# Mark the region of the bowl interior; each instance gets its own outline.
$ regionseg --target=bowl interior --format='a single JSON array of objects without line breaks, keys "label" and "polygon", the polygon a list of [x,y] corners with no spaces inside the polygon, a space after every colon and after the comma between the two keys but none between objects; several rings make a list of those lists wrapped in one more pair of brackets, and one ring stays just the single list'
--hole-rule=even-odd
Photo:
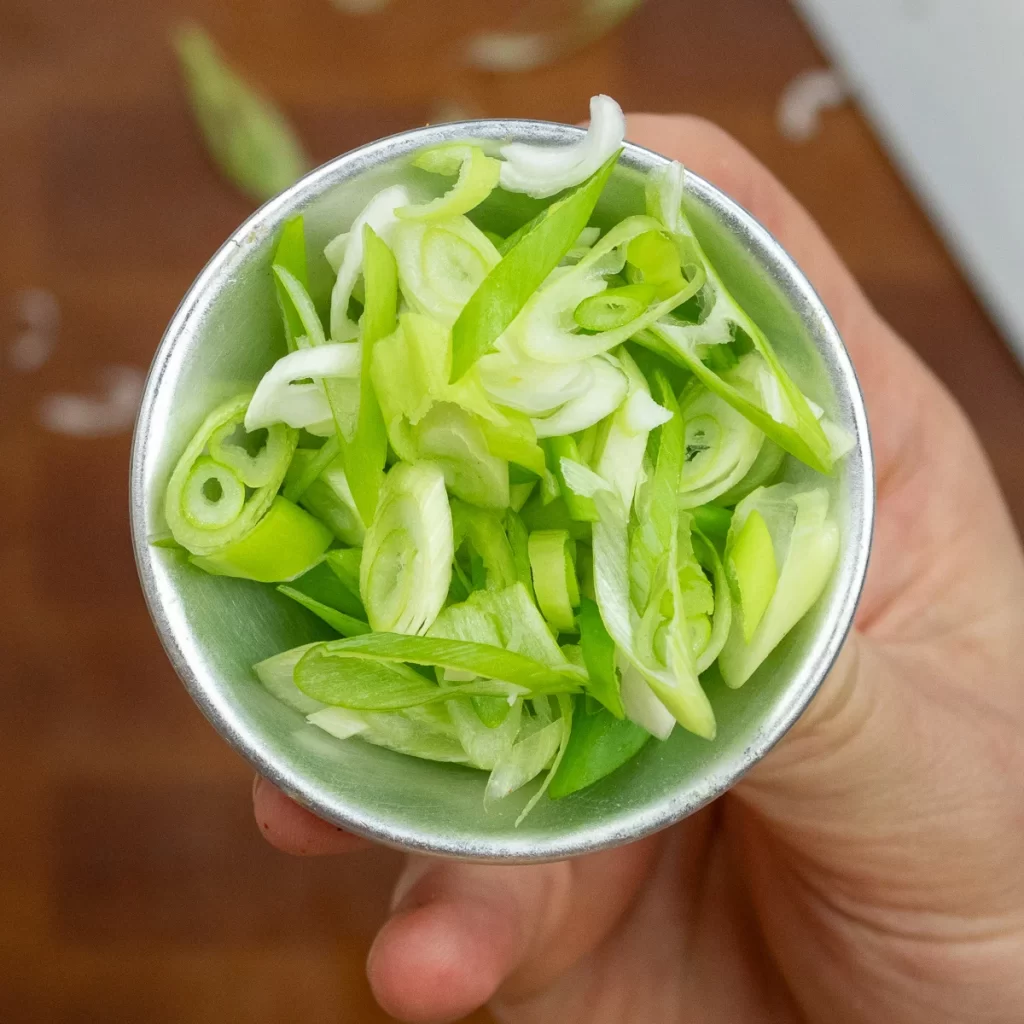
[{"label": "bowl interior", "polygon": [[[251,671],[253,663],[290,647],[334,634],[317,619],[268,586],[205,575],[172,551],[147,543],[166,529],[161,509],[163,489],[174,462],[207,411],[218,402],[252,386],[285,348],[270,273],[271,252],[281,223],[299,210],[305,215],[314,298],[325,308],[331,280],[322,245],[348,225],[369,196],[388,183],[405,182],[426,193],[438,186],[409,166],[409,153],[424,145],[473,135],[490,146],[512,138],[558,145],[575,139],[578,129],[532,122],[486,122],[426,128],[374,144],[325,165],[254,215],[219,251],[184,299],[155,359],[137,428],[132,475],[133,524],[142,582],[158,629],[177,670],[205,714],[257,768],[324,818],[392,844],[470,858],[545,859],[606,847],[655,829],[689,813],[725,789],[778,739],[814,694],[849,626],[866,567],[872,501],[869,444],[860,393],[840,339],[812,290],[792,262],[748,215],[702,180],[690,175],[684,203],[710,256],[735,295],[768,334],[801,387],[859,441],[829,484],[842,534],[841,562],[822,601],[739,692],[712,681],[708,687],[720,728],[713,744],[677,729],[667,743],[651,742],[633,762],[588,790],[557,802],[543,800],[519,828],[513,824],[533,787],[485,810],[482,800],[486,775],[473,770],[414,759],[354,740],[336,741],[266,694]],[[643,210],[643,176],[664,158],[629,146],[594,218],[601,225]],[[502,230],[537,209],[533,200],[497,193],[480,212],[484,226]]]}]

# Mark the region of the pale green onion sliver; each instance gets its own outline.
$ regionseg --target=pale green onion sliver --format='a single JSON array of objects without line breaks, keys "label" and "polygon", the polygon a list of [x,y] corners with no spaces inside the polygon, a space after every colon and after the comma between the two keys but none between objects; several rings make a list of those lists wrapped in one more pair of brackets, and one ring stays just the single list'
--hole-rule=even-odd
[{"label": "pale green onion sliver", "polygon": [[531,533],[529,537],[528,551],[534,590],[540,610],[551,625],[562,633],[575,631],[575,608],[579,605],[580,597],[572,548],[574,544],[566,530],[544,530]]},{"label": "pale green onion sliver", "polygon": [[501,166],[499,161],[486,155],[480,147],[461,143],[448,143],[420,152],[413,162],[416,167],[439,174],[458,174],[458,180],[446,194],[424,204],[401,207],[395,211],[398,219],[433,220],[464,214],[481,203],[498,184]]}]

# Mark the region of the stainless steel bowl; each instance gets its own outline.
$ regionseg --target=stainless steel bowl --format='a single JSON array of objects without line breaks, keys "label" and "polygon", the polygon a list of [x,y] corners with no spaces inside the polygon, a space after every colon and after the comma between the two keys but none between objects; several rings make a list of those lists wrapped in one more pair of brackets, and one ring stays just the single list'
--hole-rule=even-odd
[{"label": "stainless steel bowl", "polygon": [[[256,683],[251,664],[287,648],[329,635],[323,624],[270,587],[205,575],[172,551],[150,545],[149,539],[165,530],[161,497],[173,464],[209,407],[254,384],[283,348],[270,271],[271,252],[281,223],[300,210],[306,217],[313,292],[323,299],[330,285],[327,262],[316,255],[331,236],[344,229],[375,190],[401,181],[425,189],[428,178],[410,166],[410,154],[424,146],[470,137],[492,148],[500,141],[519,140],[555,146],[576,140],[581,129],[542,122],[482,120],[413,130],[363,147],[324,165],[256,212],[217,252],[188,292],[166,331],[151,369],[136,429],[131,469],[131,514],[136,556],[146,600],[169,658],[197,704],[222,735],[262,774],[318,815],[354,832],[405,849],[478,860],[536,861],[582,854],[624,843],[676,822],[724,792],[783,736],[818,690],[850,628],[868,563],[874,499],[870,442],[861,392],[841,339],[811,285],[771,235],[730,199],[696,175],[689,175],[684,204],[710,256],[736,296],[773,339],[796,380],[857,442],[831,483],[842,534],[840,562],[825,596],[747,685],[737,692],[713,684],[709,690],[720,728],[713,744],[677,729],[667,743],[650,743],[632,763],[586,791],[559,801],[543,800],[520,827],[513,825],[527,793],[484,809],[484,773],[415,759],[352,740],[336,741],[272,698]],[[667,161],[653,152],[629,144],[595,215],[606,223],[643,210],[643,176]],[[491,205],[494,217],[527,213],[516,196]]]}]

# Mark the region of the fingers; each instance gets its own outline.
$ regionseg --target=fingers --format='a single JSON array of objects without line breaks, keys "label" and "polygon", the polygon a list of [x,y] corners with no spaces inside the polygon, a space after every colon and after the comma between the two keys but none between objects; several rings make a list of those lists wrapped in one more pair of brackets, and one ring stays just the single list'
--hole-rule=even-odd
[{"label": "fingers", "polygon": [[253,784],[253,808],[258,827],[267,841],[281,851],[295,855],[306,856],[347,853],[369,845],[367,841],[351,834],[319,818],[292,800],[265,779],[255,776]]},{"label": "fingers", "polygon": [[503,867],[466,864],[413,857],[396,890],[393,916],[379,934],[369,957],[368,975],[376,998],[386,1011],[405,1022],[450,1021],[472,1012],[500,992],[511,999],[542,988],[602,941],[632,900],[660,843],[656,840],[557,864]]}]

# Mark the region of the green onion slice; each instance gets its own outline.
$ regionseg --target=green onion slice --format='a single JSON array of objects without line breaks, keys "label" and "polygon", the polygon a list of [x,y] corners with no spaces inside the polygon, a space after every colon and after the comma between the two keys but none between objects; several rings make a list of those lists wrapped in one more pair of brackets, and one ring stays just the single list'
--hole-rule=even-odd
[{"label": "green onion slice", "polygon": [[655,286],[641,283],[608,289],[581,301],[573,313],[573,318],[580,327],[593,332],[601,332],[623,327],[634,322],[647,310],[657,293]]},{"label": "green onion slice", "polygon": [[578,184],[597,172],[606,161],[619,152],[625,136],[625,119],[620,105],[608,96],[599,95],[592,98],[590,106],[591,121],[585,137],[578,142],[567,146],[554,147],[524,143],[510,143],[501,148],[502,162],[500,180],[501,186],[508,191],[523,192],[536,198],[545,198]]},{"label": "green onion slice", "polygon": [[[633,667],[653,694],[686,729],[711,740],[716,732],[714,713],[698,679],[689,646],[679,629],[668,629],[664,654],[655,649],[656,631],[649,623],[642,636],[640,615],[630,601],[630,585],[628,516],[620,498],[604,479],[579,464],[563,460],[563,473],[568,484],[580,494],[593,498],[600,517],[593,527],[594,577],[595,593],[602,620],[625,662]],[[664,574],[668,591],[678,590],[674,569],[675,537],[673,533]],[[673,601],[673,615],[681,613],[681,600]],[[661,600],[651,603],[653,613],[661,610]],[[624,702],[626,680],[623,676]]]},{"label": "green onion slice", "polygon": [[605,708],[599,708],[592,712],[581,710],[578,698],[572,722],[571,734],[562,760],[548,790],[551,799],[560,799],[593,785],[630,761],[651,740],[651,734],[631,721],[615,717]]},{"label": "green onion slice", "polygon": [[274,498],[267,512],[246,534],[216,549],[191,557],[192,562],[209,573],[266,582],[289,581],[306,572],[319,561],[333,540],[332,534],[322,523],[294,504],[279,496]]},{"label": "green onion slice", "polygon": [[535,594],[541,611],[551,626],[562,632],[575,632],[575,609],[579,605],[580,597],[575,566],[575,545],[567,531],[546,530],[532,532],[529,537],[528,552]]},{"label": "green onion slice", "polygon": [[[321,644],[309,650],[296,667],[296,683],[303,692],[325,703],[362,710],[384,710],[447,699],[451,696],[470,695],[508,697],[579,692],[582,676],[571,666],[558,670],[509,650],[483,643],[375,632],[362,636]],[[481,678],[442,687],[408,667],[408,663],[469,673]]]},{"label": "green onion slice", "polygon": [[210,154],[223,174],[249,196],[260,202],[269,199],[298,180],[310,165],[297,137],[280,110],[249,86],[223,59],[212,39],[198,26],[189,23],[175,34],[174,41],[194,112]]},{"label": "green onion slice", "polygon": [[397,209],[408,206],[412,197],[403,186],[392,186],[377,193],[355,219],[342,245],[337,238],[328,245],[328,259],[340,260],[331,296],[330,317],[330,335],[334,342],[348,341],[358,337],[359,328],[349,317],[349,304],[364,264],[364,226],[369,225],[386,244],[392,242],[392,235],[398,223]]},{"label": "green onion slice", "polygon": [[464,214],[481,203],[497,185],[501,168],[499,161],[486,155],[480,147],[456,142],[445,144],[422,151],[412,162],[415,167],[440,175],[458,175],[458,180],[447,193],[424,204],[397,208],[396,215],[400,218],[418,220],[435,220]]},{"label": "green onion slice", "polygon": [[490,272],[500,262],[500,256],[490,240],[463,215],[434,221],[401,223],[394,231],[393,240],[403,294],[416,311],[430,316],[446,327],[455,323],[468,302]]},{"label": "green onion slice", "polygon": [[686,387],[680,400],[680,409],[685,431],[685,458],[679,496],[681,509],[693,508],[715,500],[742,481],[751,469],[766,440],[764,433],[719,396],[694,379]]},{"label": "green onion slice", "polygon": [[582,185],[544,210],[530,229],[509,249],[489,272],[463,308],[453,326],[453,351],[452,380],[458,380],[485,354],[516,317],[536,290],[569,250],[587,223],[618,158],[617,151]]},{"label": "green onion slice", "polygon": [[[733,617],[730,633],[718,661],[723,678],[730,687],[740,687],[820,597],[830,579],[839,549],[838,527],[828,516],[830,500],[826,488],[794,484],[780,484],[754,491],[736,507],[726,549],[726,562],[735,574],[738,546],[741,571],[753,576],[755,586],[766,588],[769,580],[769,570],[756,564],[761,557],[767,563],[768,555],[761,539],[752,544],[747,524],[756,512],[771,541],[771,557],[777,567],[777,582],[749,640],[743,619],[745,612]],[[754,525],[755,536],[763,537],[761,526]],[[755,590],[754,600],[761,595]]]},{"label": "green onion slice", "polygon": [[360,593],[372,627],[377,631],[419,634],[428,629],[445,603],[450,583],[454,552],[451,514],[442,470],[431,462],[416,464],[399,463],[390,470],[385,478],[376,512],[366,534],[360,568]]},{"label": "green onion slice", "polygon": [[375,346],[395,329],[398,299],[398,283],[395,259],[387,246],[368,223],[363,226],[363,271],[366,302],[361,323],[362,334],[358,400],[356,408],[355,427],[351,437],[342,432],[340,440],[346,475],[356,505],[364,522],[370,521],[376,508],[387,455],[387,435],[381,408],[372,381],[372,368]]},{"label": "green onion slice", "polygon": [[194,554],[201,555],[215,551],[237,540],[254,527],[270,506],[284,477],[298,440],[297,432],[283,425],[275,425],[268,428],[264,452],[271,453],[261,465],[259,476],[264,482],[246,496],[244,480],[234,468],[205,455],[214,436],[223,440],[239,431],[244,435],[243,423],[250,396],[240,395],[211,412],[190,441],[172,472],[166,491],[164,509],[168,525],[176,542]]}]

